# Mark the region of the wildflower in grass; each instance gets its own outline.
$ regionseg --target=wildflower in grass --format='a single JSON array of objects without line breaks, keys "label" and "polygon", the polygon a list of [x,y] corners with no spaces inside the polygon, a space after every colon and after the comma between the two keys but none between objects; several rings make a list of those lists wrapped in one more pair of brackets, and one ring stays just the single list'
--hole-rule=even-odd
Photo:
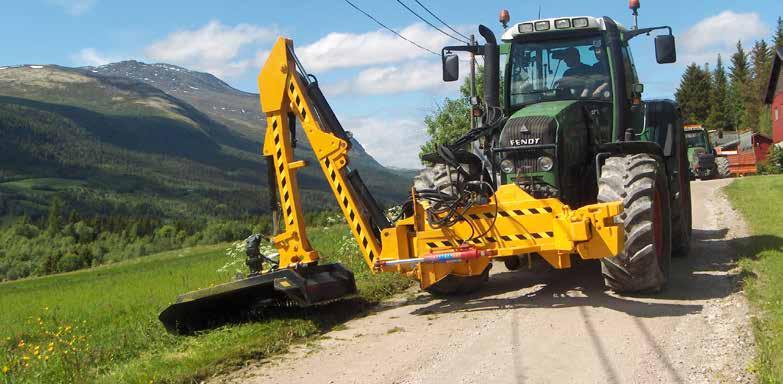
[{"label": "wildflower in grass", "polygon": [[11,369],[7,366],[3,366],[2,371],[3,374],[7,374],[10,370]]},{"label": "wildflower in grass", "polygon": [[24,348],[25,344],[24,340],[20,339],[19,344],[18,342],[18,347],[20,348]]}]

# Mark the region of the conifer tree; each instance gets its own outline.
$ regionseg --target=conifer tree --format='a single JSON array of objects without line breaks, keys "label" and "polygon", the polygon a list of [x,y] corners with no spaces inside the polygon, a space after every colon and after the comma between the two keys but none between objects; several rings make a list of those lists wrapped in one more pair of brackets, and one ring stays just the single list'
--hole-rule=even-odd
[{"label": "conifer tree", "polygon": [[735,129],[739,130],[748,128],[748,119],[746,109],[748,98],[750,91],[750,71],[747,54],[744,50],[740,41],[737,42],[737,50],[731,57],[729,97],[731,107],[730,112],[730,116],[733,121]]},{"label": "conifer tree", "polygon": [[56,196],[52,201],[48,211],[47,226],[47,230],[50,235],[56,234],[60,231],[62,224],[62,201]]},{"label": "conifer tree", "polygon": [[783,17],[778,17],[776,31],[773,40],[774,45],[773,52],[778,50],[783,49]]},{"label": "conifer tree", "polygon": [[768,83],[771,60],[770,49],[766,42],[763,39],[756,42],[751,52],[751,59],[753,66],[751,73],[752,77],[747,101],[746,110],[748,127],[754,131],[759,131],[763,101],[762,93]]},{"label": "conifer tree", "polygon": [[710,111],[711,75],[706,71],[694,63],[687,67],[685,72],[682,77],[680,85],[676,92],[675,96],[678,104],[679,104],[686,123],[695,124],[702,124],[706,121]]},{"label": "conifer tree", "polygon": [[710,111],[706,123],[708,128],[713,129],[717,129],[720,133],[732,127],[729,117],[729,110],[730,106],[728,100],[728,82],[724,66],[722,61],[722,57],[718,54],[715,70],[712,75],[712,84],[710,98]]}]

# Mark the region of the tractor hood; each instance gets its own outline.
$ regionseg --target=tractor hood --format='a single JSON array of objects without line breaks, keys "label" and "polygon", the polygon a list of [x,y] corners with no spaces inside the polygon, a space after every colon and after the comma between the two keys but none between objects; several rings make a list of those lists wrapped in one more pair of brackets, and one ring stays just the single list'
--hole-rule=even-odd
[{"label": "tractor hood", "polygon": [[567,111],[571,110],[578,102],[576,101],[554,101],[538,103],[528,106],[516,112],[510,117],[503,130],[500,137],[500,146],[505,147],[520,147],[520,149],[531,146],[547,144],[556,144],[556,139],[555,137],[558,125],[562,124],[568,114]]},{"label": "tractor hood", "polygon": [[584,174],[583,165],[589,163],[587,157],[589,149],[588,138],[589,117],[587,111],[595,108],[595,101],[567,100],[536,103],[525,107],[511,115],[500,134],[497,145],[502,152],[498,160],[506,160],[503,175],[503,183],[515,183],[537,198],[558,197],[570,202],[573,187]]}]

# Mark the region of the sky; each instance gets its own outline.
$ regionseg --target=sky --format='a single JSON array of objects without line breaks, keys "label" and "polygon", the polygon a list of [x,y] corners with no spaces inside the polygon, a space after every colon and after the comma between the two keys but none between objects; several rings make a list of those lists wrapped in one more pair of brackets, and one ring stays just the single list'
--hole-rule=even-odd
[{"label": "sky", "polygon": [[[419,168],[417,153],[427,137],[423,120],[447,97],[456,97],[458,83],[442,83],[439,57],[416,47],[386,31],[342,0],[294,1],[106,0],[1,0],[0,35],[4,37],[0,53],[0,66],[23,64],[56,64],[68,66],[100,65],[129,58],[151,63],[163,62],[212,73],[239,89],[257,93],[256,76],[277,36],[293,38],[296,51],[308,71],[316,75],[343,125],[361,142],[365,149],[385,166]],[[633,55],[645,89],[645,98],[672,98],[686,64],[713,62],[719,53],[727,59],[739,39],[748,48],[756,39],[769,39],[778,16],[783,15],[779,0],[712,0],[708,1],[644,0],[640,9],[639,26],[671,25],[677,38],[678,64],[656,65],[652,38],[638,37],[632,41]],[[625,0],[559,0],[557,9],[547,1],[512,1],[418,0],[462,34],[476,33],[479,23],[492,28],[499,37],[503,30],[496,17],[501,9],[509,9],[512,23],[536,19],[540,8],[542,17],[577,16],[609,16],[628,27],[633,21]],[[395,0],[350,0],[404,36],[433,51],[458,42],[423,23]],[[413,0],[401,0],[415,11],[445,29]]]}]

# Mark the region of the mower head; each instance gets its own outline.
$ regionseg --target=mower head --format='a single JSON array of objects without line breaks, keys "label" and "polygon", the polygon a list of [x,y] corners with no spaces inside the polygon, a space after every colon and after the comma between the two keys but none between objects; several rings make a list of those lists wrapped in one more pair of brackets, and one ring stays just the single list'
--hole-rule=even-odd
[{"label": "mower head", "polygon": [[294,306],[304,307],[327,303],[353,295],[357,292],[353,273],[339,264],[301,266],[295,269],[279,269],[253,275],[243,279],[179,295],[173,304],[160,313],[159,319],[170,333],[186,334],[239,318],[255,309],[272,306]]}]

